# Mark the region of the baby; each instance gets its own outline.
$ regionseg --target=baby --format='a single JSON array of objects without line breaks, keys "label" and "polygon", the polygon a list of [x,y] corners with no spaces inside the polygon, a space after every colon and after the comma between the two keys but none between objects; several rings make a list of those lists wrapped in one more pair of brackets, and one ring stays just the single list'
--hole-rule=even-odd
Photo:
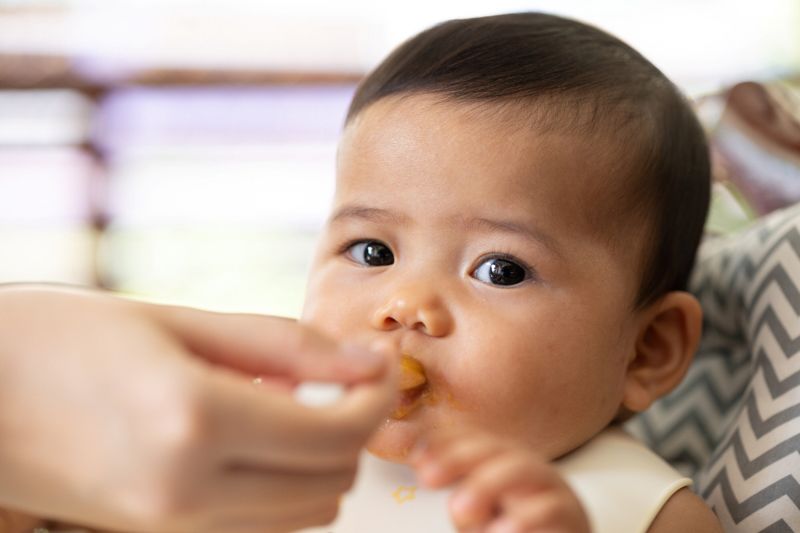
[{"label": "baby", "polygon": [[[334,205],[313,264],[302,320],[338,338],[393,343],[412,378],[400,394],[397,411],[373,436],[368,450],[378,457],[414,466],[423,482],[435,487],[457,483],[450,507],[453,523],[462,531],[587,531],[597,520],[552,463],[588,454],[610,468],[587,490],[602,492],[614,479],[616,461],[667,474],[653,488],[633,477],[628,493],[653,491],[649,509],[631,509],[626,499],[599,510],[600,514],[642,514],[649,532],[718,531],[717,519],[681,478],[615,426],[676,387],[690,363],[702,328],[698,301],[684,291],[702,231],[709,200],[709,156],[703,133],[687,102],[659,70],[627,45],[598,29],[570,20],[535,12],[444,22],[401,45],[361,83],[352,101],[339,149]],[[410,369],[410,359],[425,371]]]},{"label": "baby", "polygon": [[[393,345],[405,369],[396,411],[372,437],[368,451],[381,458],[413,466],[423,482],[432,487],[456,486],[449,508],[453,524],[461,531],[522,532],[586,532],[593,528],[629,533],[619,522],[627,515],[645,516],[642,532],[719,531],[717,520],[682,477],[617,428],[619,424],[674,388],[684,376],[700,336],[701,313],[697,300],[684,291],[703,228],[709,200],[709,156],[703,133],[687,102],[659,70],[623,42],[593,27],[551,15],[523,13],[447,22],[423,32],[398,48],[363,81],[352,102],[338,153],[334,207],[312,267],[302,320],[337,338]],[[620,499],[593,509],[590,495],[607,492]],[[580,473],[598,462],[607,469],[585,483]]]}]

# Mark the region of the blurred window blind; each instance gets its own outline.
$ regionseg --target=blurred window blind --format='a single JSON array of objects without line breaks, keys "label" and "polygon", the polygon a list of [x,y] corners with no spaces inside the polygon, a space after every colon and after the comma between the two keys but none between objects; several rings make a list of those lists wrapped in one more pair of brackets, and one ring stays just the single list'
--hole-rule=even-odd
[{"label": "blurred window blind", "polygon": [[94,186],[98,176],[98,169],[85,146],[91,111],[91,103],[76,92],[60,90],[17,91],[0,90],[0,282],[15,281],[43,281],[86,284],[94,282],[94,253],[95,237],[92,220]]},{"label": "blurred window blind", "polygon": [[107,216],[109,223],[101,242],[101,274],[107,285],[132,294],[198,306],[289,315],[299,314],[306,274],[316,236],[332,198],[336,142],[353,88],[349,86],[320,87],[131,89],[113,92],[101,105],[96,131],[98,146],[105,155],[108,175]]}]

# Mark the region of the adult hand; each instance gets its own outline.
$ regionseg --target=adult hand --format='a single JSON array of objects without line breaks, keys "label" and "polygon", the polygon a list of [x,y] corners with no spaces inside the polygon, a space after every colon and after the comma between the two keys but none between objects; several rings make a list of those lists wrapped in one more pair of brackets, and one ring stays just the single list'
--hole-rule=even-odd
[{"label": "adult hand", "polygon": [[[351,347],[346,349],[291,320],[264,316],[223,314],[135,302],[86,291],[29,287],[8,287],[0,292],[0,504],[31,513],[95,527],[129,531],[208,532],[287,531],[332,521],[336,514],[340,495],[352,485],[360,449],[391,407],[395,377],[386,354],[378,355]],[[296,403],[291,395],[276,388],[253,386],[254,375],[278,376],[291,383],[306,380],[338,381],[348,385],[346,395],[330,406],[311,408]]]}]

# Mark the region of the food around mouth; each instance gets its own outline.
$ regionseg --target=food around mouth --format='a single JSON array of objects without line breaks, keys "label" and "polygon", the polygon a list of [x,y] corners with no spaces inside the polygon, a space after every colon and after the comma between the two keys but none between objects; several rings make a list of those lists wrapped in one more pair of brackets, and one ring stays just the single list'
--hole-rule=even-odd
[{"label": "food around mouth", "polygon": [[398,387],[399,396],[397,405],[391,416],[397,420],[404,418],[410,414],[419,404],[419,401],[426,389],[427,379],[424,368],[420,362],[410,356],[402,355],[400,362],[400,375]]},{"label": "food around mouth", "polygon": [[400,361],[400,376],[398,389],[402,391],[412,389],[420,386],[426,383],[427,379],[422,364],[415,359],[407,355],[403,355]]}]

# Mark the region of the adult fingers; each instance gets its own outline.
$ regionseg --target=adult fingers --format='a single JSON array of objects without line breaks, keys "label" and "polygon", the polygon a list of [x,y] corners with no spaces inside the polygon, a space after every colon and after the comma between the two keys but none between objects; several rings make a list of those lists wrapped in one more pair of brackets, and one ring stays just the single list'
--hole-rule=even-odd
[{"label": "adult fingers", "polygon": [[215,517],[207,522],[203,529],[210,532],[243,533],[273,533],[292,532],[304,528],[324,525],[333,522],[338,514],[339,507],[337,501],[325,501],[316,502],[308,501],[301,507],[276,506],[268,502],[263,502],[259,508],[247,511],[240,511]]},{"label": "adult fingers", "polygon": [[[305,525],[329,522],[335,516],[342,494],[351,486],[353,475],[349,473],[331,473],[306,476],[248,469],[226,469],[193,490],[191,494],[180,500],[174,510],[179,515],[171,517],[170,525],[159,524],[158,531],[226,531],[247,531],[254,527],[260,531],[274,531],[293,530]],[[317,515],[324,510],[329,520],[307,520]]]},{"label": "adult fingers", "polygon": [[299,404],[290,395],[274,392],[254,385],[239,376],[221,371],[208,374],[207,408],[211,415],[211,423],[226,461],[259,467],[267,467],[284,471],[305,471],[335,470],[354,467],[360,449],[377,426],[390,410],[395,393],[395,370],[390,370],[380,380],[366,382],[350,387],[338,401],[324,407],[312,408]]},{"label": "adult fingers", "polygon": [[301,508],[309,502],[337,501],[340,495],[346,492],[352,487],[355,476],[355,469],[318,473],[284,473],[266,469],[237,466],[229,467],[201,493],[200,501],[209,501],[224,509],[256,509],[267,504],[289,508],[296,507]]},{"label": "adult fingers", "polygon": [[286,318],[248,314],[226,314],[181,307],[148,305],[148,311],[177,336],[189,351],[213,364],[228,367],[250,375],[264,374],[286,376],[300,380],[334,381],[348,383],[377,378],[384,372],[389,360],[386,354],[376,353],[365,348],[356,346],[342,346],[313,329],[294,320]]}]

